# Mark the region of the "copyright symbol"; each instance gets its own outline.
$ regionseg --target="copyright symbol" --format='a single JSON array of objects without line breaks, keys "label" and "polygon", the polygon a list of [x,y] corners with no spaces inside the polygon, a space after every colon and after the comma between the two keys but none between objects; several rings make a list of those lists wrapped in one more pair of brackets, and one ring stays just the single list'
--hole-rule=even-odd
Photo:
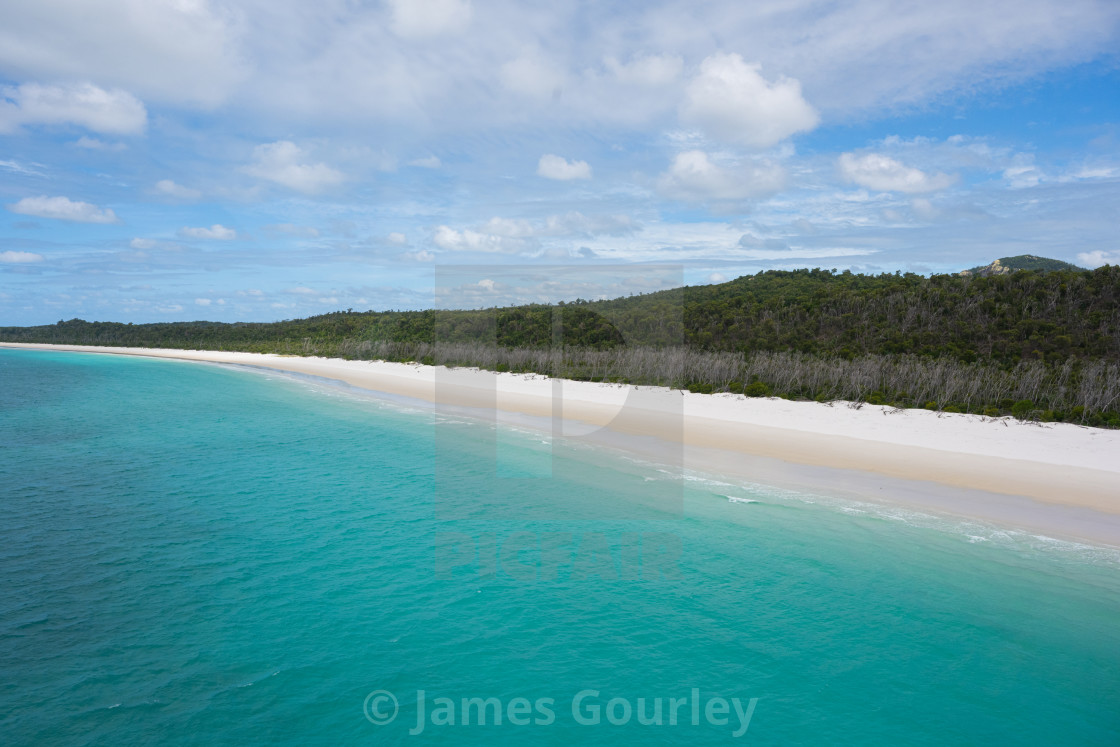
[{"label": "copyright symbol", "polygon": [[384,725],[393,721],[398,714],[399,706],[397,699],[391,692],[384,690],[376,690],[368,694],[363,705],[363,712],[368,721],[375,725]]}]

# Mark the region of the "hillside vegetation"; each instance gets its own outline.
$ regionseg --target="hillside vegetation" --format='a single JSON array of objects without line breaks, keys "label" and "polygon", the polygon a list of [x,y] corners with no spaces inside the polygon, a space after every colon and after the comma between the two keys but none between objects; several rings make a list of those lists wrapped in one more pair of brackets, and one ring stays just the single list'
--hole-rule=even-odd
[{"label": "hillside vegetation", "polygon": [[987,266],[979,266],[960,272],[964,276],[973,275],[988,276],[1008,273],[1020,270],[1029,270],[1041,272],[1062,271],[1071,271],[1076,272],[1085,269],[1063,261],[1040,257],[1033,255],[1018,255],[1016,256],[997,259]]},{"label": "hillside vegetation", "polygon": [[1045,268],[988,275],[855,274],[821,270],[769,271],[716,285],[683,288],[620,299],[465,311],[341,312],[273,323],[185,322],[141,325],[73,320],[37,327],[1,327],[0,340],[11,341],[229,350],[429,362],[535,372],[578,378],[669,385],[701,391],[729,391],[826,400],[838,399],[1120,426],[1120,267],[1108,266],[1092,271]]}]

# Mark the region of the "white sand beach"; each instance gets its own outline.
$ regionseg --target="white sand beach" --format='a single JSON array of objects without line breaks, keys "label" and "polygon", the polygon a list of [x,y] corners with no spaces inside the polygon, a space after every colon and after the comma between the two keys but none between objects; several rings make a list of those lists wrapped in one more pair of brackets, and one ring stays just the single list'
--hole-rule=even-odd
[{"label": "white sand beach", "polygon": [[869,405],[825,404],[725,394],[706,395],[649,387],[634,387],[550,379],[538,376],[394,363],[227,352],[0,343],[4,347],[141,356],[242,365],[327,378],[367,390],[434,403],[437,408],[477,408],[475,412],[499,421],[514,422],[518,417],[553,418],[559,435],[581,437],[596,433],[607,443],[682,462],[687,469],[809,489],[829,489],[865,499],[901,503],[907,507],[969,517],[1058,536],[1120,546],[1120,432],[1059,423],[1047,424]]}]

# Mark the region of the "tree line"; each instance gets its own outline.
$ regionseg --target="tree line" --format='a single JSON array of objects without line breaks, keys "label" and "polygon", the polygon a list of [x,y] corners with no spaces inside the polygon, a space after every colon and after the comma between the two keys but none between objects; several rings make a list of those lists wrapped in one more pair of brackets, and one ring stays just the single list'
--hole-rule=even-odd
[{"label": "tree line", "polygon": [[1120,267],[1106,266],[1093,271],[1023,271],[991,276],[891,274],[870,275],[822,270],[768,271],[716,285],[683,288],[610,300],[469,310],[339,312],[271,323],[186,322],[135,325],[74,319],[37,327],[0,327],[0,340],[13,341],[227,350],[397,360],[534,372],[578,378],[796,398],[851,401],[1120,426]]}]

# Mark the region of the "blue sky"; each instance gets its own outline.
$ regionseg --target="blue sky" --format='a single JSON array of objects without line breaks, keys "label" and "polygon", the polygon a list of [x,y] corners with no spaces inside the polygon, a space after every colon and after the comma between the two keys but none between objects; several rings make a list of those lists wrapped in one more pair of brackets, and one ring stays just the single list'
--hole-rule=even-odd
[{"label": "blue sky", "polygon": [[611,3],[536,3],[472,0],[241,0],[0,0],[0,325],[49,323],[71,318],[142,322],[193,319],[268,321],[344,309],[419,308],[440,298],[481,305],[613,295],[680,283],[703,284],[771,268],[821,267],[865,271],[946,272],[1026,252],[1093,266],[1120,262],[1120,4],[1114,0],[862,1],[789,0]]}]

